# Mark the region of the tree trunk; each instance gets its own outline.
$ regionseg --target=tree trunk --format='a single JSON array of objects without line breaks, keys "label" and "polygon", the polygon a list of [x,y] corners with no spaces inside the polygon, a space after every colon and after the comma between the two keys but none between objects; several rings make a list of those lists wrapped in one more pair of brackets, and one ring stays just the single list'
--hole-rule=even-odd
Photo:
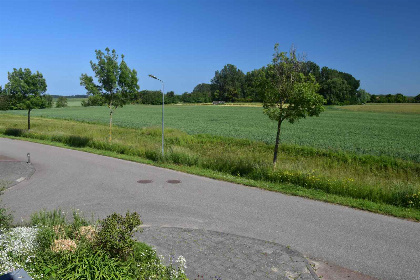
[{"label": "tree trunk", "polygon": [[30,113],[31,109],[28,109],[28,132],[30,129]]},{"label": "tree trunk", "polygon": [[278,122],[278,126],[275,145],[274,151],[274,155],[273,162],[274,167],[276,167],[277,156],[278,154],[278,149],[280,141],[280,136],[281,126],[282,120],[279,120]]},{"label": "tree trunk", "polygon": [[111,142],[112,138],[112,114],[113,112],[111,108],[110,113],[110,127],[109,138],[109,142]]}]

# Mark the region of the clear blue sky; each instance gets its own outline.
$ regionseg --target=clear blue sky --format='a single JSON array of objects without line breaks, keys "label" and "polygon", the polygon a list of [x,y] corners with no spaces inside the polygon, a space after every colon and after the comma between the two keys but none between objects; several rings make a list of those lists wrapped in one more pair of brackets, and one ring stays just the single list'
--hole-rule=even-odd
[{"label": "clear blue sky", "polygon": [[170,1],[73,1],[69,0],[41,1],[22,1],[0,0],[0,85],[7,83],[7,73],[14,68],[29,68],[33,71],[39,70],[47,80],[48,93],[63,95],[84,94],[86,90],[78,83],[81,73],[93,74],[88,61],[95,60],[95,49],[111,48],[124,55],[128,66],[138,70],[140,89],[160,89],[160,83],[149,78],[147,74],[153,74],[165,81],[165,91],[173,90],[177,94],[192,90],[198,83],[209,83],[215,72],[228,63],[233,64],[245,72],[264,66],[271,62],[274,44],[279,42],[281,50],[287,51],[293,42],[299,52],[306,52],[308,60],[316,62],[320,67],[325,66],[349,73],[361,81],[361,87],[373,94],[402,93],[406,95],[416,95],[420,93],[420,1],[378,1],[374,0],[352,1],[341,0],[329,1],[318,0],[272,1],[259,0],[255,1],[174,0]]}]

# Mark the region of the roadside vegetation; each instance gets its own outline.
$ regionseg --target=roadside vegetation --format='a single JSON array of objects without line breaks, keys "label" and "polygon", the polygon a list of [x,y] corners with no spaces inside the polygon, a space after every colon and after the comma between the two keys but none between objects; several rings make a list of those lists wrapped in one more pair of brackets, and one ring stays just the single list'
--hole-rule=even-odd
[{"label": "roadside vegetation", "polygon": [[149,245],[133,240],[133,233],[138,230],[142,222],[136,212],[127,212],[125,216],[115,213],[95,223],[90,222],[77,212],[74,212],[71,218],[59,209],[49,212],[43,211],[33,214],[30,221],[23,226],[14,227],[6,226],[0,228],[0,275],[22,268],[27,272],[32,279],[187,279],[184,272],[186,260],[181,256],[168,266],[162,264],[162,257],[157,255]]},{"label": "roadside vegetation", "polygon": [[[0,114],[0,133],[10,136],[29,138],[83,149],[88,151],[140,161],[184,171],[287,193],[295,194],[387,214],[420,220],[420,164],[415,152],[411,152],[412,160],[393,157],[386,155],[362,154],[341,150],[332,150],[289,144],[281,144],[276,168],[272,167],[272,157],[273,145],[251,140],[205,134],[191,135],[176,129],[165,129],[165,157],[160,156],[161,132],[158,127],[151,127],[138,129],[121,127],[114,127],[113,143],[107,140],[107,125],[103,125],[53,119],[33,118],[33,127],[30,132],[19,129],[25,125],[25,116]],[[337,110],[331,110],[332,114],[353,113]],[[328,138],[334,140],[334,133],[324,132],[329,133]],[[406,136],[396,135],[398,141]],[[139,111],[144,107],[137,106]],[[284,134],[288,134],[289,126]],[[247,108],[258,110],[262,108]],[[200,106],[201,109],[209,106]]]},{"label": "roadside vegetation", "polygon": [[[286,121],[282,126],[281,144],[304,146],[337,152],[348,152],[363,155],[388,156],[416,162],[420,162],[420,148],[418,144],[420,132],[420,104],[413,104],[417,109],[413,109],[414,114],[396,114],[385,112],[356,112],[345,110],[348,106],[338,107],[329,107],[318,117],[308,118],[292,125]],[[253,107],[214,105],[209,106],[179,105],[165,106],[165,127],[181,130],[191,135],[204,134],[258,141],[268,144],[274,144],[277,128],[277,123],[268,119],[262,112],[262,107]],[[160,106],[140,105],[127,105],[120,109],[115,115],[113,122],[115,126],[140,129],[150,127],[158,127],[161,123],[161,110]],[[32,111],[32,117],[38,117],[53,118],[97,124],[109,124],[109,113],[106,107],[69,107],[60,109],[45,109]],[[8,114],[26,115],[25,111],[8,111],[0,114],[2,128],[25,128],[14,123],[15,118]],[[397,110],[406,104],[395,104],[392,110]],[[46,125],[46,121],[42,121],[38,126]],[[63,129],[57,123],[59,132]],[[374,106],[389,106],[386,104]]]}]

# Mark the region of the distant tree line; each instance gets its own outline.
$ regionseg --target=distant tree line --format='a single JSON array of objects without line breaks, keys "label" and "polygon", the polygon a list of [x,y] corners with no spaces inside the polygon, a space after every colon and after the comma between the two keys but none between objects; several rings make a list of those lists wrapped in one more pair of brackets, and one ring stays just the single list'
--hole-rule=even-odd
[{"label": "distant tree line", "polygon": [[[232,64],[226,64],[221,71],[216,71],[215,75],[212,79],[210,84],[200,84],[195,87],[192,93],[186,93],[182,94],[180,101],[191,103],[209,102],[213,101],[242,102],[263,102],[265,92],[260,86],[261,75],[266,75],[268,70],[265,66],[261,68],[245,73]],[[320,87],[318,91],[324,98],[328,105],[338,105],[361,104],[369,102],[388,103],[418,102],[419,95],[414,98],[405,96],[399,93],[392,95],[372,95],[363,89],[360,89],[360,80],[358,80],[350,74],[326,67],[320,68],[315,62],[309,61],[305,61],[300,71],[306,76],[312,74]]]},{"label": "distant tree line", "polygon": [[[65,96],[65,97],[70,99],[77,98],[86,98],[89,96],[85,94],[81,95],[75,95]],[[50,95],[54,98],[58,98],[57,99],[62,96],[64,95]]]},{"label": "distant tree line", "polygon": [[420,103],[420,94],[414,97],[407,97],[400,93],[398,93],[394,95],[393,94],[381,95],[376,95],[372,94],[370,100],[370,102],[375,103]]}]

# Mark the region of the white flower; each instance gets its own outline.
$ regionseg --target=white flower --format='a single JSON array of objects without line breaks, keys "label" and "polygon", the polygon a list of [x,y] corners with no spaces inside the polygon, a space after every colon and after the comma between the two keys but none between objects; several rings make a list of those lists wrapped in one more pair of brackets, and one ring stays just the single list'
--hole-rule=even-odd
[{"label": "white flower", "polygon": [[0,235],[0,275],[7,273],[22,267],[24,264],[19,263],[17,260],[22,258],[20,257],[25,257],[27,262],[29,262],[33,252],[35,248],[35,240],[38,230],[36,227],[17,227],[9,230]]}]

